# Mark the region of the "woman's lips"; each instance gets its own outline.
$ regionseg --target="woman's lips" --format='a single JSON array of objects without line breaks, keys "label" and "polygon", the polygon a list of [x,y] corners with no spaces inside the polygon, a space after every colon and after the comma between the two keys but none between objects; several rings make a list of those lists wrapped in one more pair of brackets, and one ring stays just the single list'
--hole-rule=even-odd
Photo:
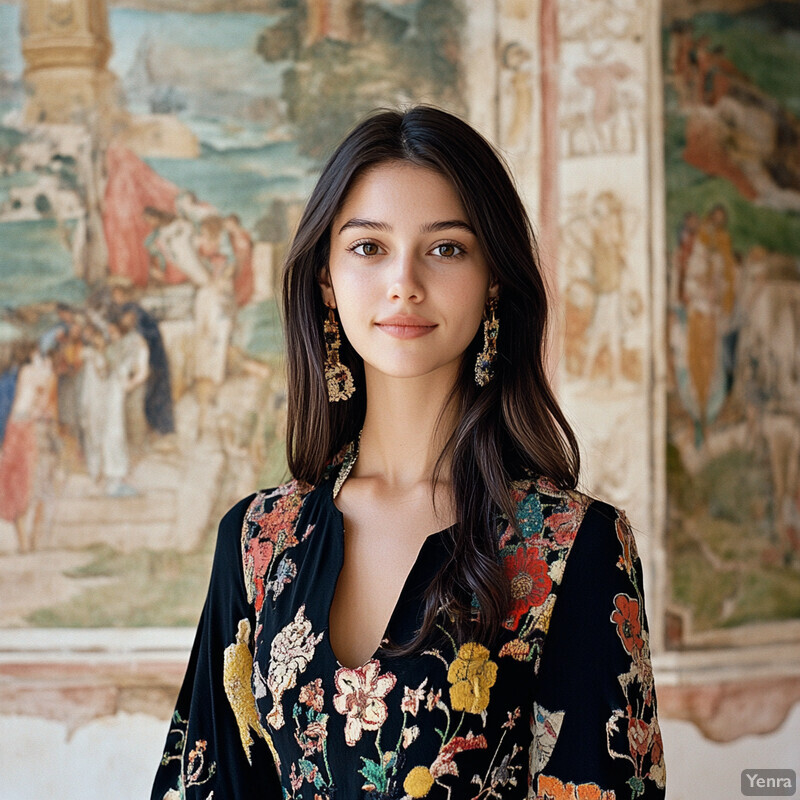
[{"label": "woman's lips", "polygon": [[427,335],[435,329],[437,325],[419,317],[412,317],[394,316],[375,323],[377,327],[385,333],[396,338],[405,339],[409,339],[421,337]]}]

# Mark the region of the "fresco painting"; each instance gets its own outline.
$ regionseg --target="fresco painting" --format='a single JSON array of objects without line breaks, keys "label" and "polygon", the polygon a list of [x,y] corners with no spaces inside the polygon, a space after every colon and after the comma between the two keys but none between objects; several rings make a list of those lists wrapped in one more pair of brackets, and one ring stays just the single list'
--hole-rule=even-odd
[{"label": "fresco painting", "polygon": [[800,619],[800,292],[800,92],[795,78],[800,68],[800,21],[796,3],[749,3],[733,14],[696,5],[691,14],[677,12],[678,4],[664,3],[665,143],[667,193],[669,387],[668,400],[668,647],[679,648],[710,642],[734,644],[747,635],[748,623],[784,623],[784,639]]},{"label": "fresco painting", "polygon": [[561,225],[565,276],[565,318],[567,329],[565,340],[565,370],[571,379],[599,387],[613,386],[618,390],[626,384],[643,382],[643,352],[638,341],[644,308],[644,301],[630,264],[631,241],[641,220],[637,209],[625,203],[617,193],[609,189],[595,193],[577,192],[568,197]]},{"label": "fresco painting", "polygon": [[[182,3],[27,0],[0,4],[0,550],[1,627],[108,627],[193,625],[205,591],[216,520],[236,499],[286,476],[282,439],[285,396],[277,302],[280,265],[288,239],[325,156],[356,119],[376,106],[428,100],[461,112],[458,4],[449,0],[379,2],[277,1],[254,4],[206,2],[199,13]],[[91,40],[90,58],[70,46]]]}]

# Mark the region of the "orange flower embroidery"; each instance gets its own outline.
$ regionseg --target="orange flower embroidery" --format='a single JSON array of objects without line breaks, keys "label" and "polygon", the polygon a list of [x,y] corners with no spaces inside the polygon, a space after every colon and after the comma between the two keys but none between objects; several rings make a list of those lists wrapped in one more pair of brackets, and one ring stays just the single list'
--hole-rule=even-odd
[{"label": "orange flower embroidery", "polygon": [[617,594],[614,600],[616,609],[609,619],[617,625],[617,632],[627,652],[632,653],[641,649],[644,643],[641,633],[640,606],[638,601],[624,594]]},{"label": "orange flower embroidery", "polygon": [[614,790],[603,790],[596,784],[592,783],[574,784],[570,782],[565,784],[557,778],[539,774],[535,800],[617,800]]}]

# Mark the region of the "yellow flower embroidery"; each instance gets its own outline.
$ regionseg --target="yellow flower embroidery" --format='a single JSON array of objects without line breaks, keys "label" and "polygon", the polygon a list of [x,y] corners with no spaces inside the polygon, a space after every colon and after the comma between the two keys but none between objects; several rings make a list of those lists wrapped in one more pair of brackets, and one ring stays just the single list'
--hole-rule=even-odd
[{"label": "yellow flower embroidery", "polygon": [[480,714],[488,707],[490,691],[496,680],[498,665],[489,659],[489,649],[472,641],[461,646],[455,659],[448,669],[448,680],[452,685],[450,689],[450,699],[452,708],[456,711],[463,710],[469,713]]},{"label": "yellow flower embroidery", "polygon": [[413,768],[406,777],[403,786],[406,793],[412,798],[423,798],[428,794],[434,783],[434,779],[428,767],[421,766]]},{"label": "yellow flower embroidery", "polygon": [[534,629],[540,630],[546,634],[548,631],[555,603],[555,595],[551,594],[539,609],[534,626]]}]

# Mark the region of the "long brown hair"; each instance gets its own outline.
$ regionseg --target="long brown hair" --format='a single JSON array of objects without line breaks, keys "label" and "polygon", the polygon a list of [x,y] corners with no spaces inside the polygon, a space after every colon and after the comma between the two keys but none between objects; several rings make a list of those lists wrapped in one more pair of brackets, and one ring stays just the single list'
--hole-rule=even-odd
[{"label": "long brown hair", "polygon": [[[508,584],[497,556],[496,531],[501,516],[517,524],[508,482],[533,474],[546,476],[563,488],[574,488],[578,480],[579,452],[576,439],[555,399],[545,371],[545,337],[548,311],[547,298],[531,223],[502,159],[482,136],[460,119],[435,107],[419,106],[404,112],[382,111],[365,119],[346,137],[327,162],[307,204],[286,260],[283,278],[283,304],[287,343],[288,391],[287,456],[292,476],[315,485],[334,456],[360,433],[366,409],[363,363],[342,332],[341,360],[352,370],[357,390],[348,402],[329,403],[324,375],[323,302],[318,280],[328,261],[332,223],[356,177],[378,164],[401,161],[434,170],[452,182],[499,288],[497,358],[494,378],[482,389],[474,381],[474,363],[483,341],[480,329],[466,352],[450,399],[459,411],[457,424],[438,460],[434,483],[448,457],[458,522],[448,532],[449,559],[426,590],[423,624],[417,637],[396,653],[414,652],[433,634],[441,608],[448,611],[457,639],[492,640],[508,613]],[[480,612],[475,619],[471,608],[476,599]]]}]

